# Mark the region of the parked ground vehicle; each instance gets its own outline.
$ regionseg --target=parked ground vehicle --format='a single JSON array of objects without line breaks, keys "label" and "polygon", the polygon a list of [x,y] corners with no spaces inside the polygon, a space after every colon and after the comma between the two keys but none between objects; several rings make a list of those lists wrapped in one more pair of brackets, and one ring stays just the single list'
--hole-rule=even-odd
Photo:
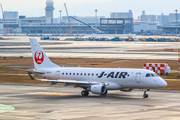
[{"label": "parked ground vehicle", "polygon": [[171,68],[169,67],[167,63],[146,63],[144,64],[143,65],[143,69],[151,70],[160,75],[167,74],[169,74],[171,72]]}]

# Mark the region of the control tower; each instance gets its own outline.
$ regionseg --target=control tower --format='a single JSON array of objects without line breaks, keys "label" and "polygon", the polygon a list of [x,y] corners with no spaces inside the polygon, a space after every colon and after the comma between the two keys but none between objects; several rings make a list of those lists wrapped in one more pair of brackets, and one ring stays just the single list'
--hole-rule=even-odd
[{"label": "control tower", "polygon": [[46,12],[46,16],[47,18],[51,18],[52,19],[53,18],[53,14],[54,6],[53,7],[54,2],[51,0],[47,0],[46,3],[46,9],[45,7]]}]

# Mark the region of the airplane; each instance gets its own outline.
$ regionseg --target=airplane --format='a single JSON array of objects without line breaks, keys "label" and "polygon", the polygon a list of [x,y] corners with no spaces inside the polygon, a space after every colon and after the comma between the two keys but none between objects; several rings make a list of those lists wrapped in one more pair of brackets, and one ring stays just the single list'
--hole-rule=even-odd
[{"label": "airplane", "polygon": [[[90,92],[94,94],[106,95],[109,90],[119,90],[125,92],[130,92],[135,89],[143,89],[144,93],[143,96],[144,98],[148,98],[147,90],[154,89],[163,87],[167,86],[167,84],[162,78],[152,71],[144,69],[135,69],[113,68],[93,68],[71,67],[61,67],[50,61],[50,60],[40,45],[35,38],[30,38],[30,42],[33,59],[35,69],[28,71],[27,72],[32,80],[37,80],[42,81],[51,82],[51,85],[55,85],[58,83],[64,83],[65,86],[73,85],[74,87],[78,87],[82,88],[81,95],[84,96],[88,96]],[[43,77],[43,79],[36,79],[30,74],[34,74],[36,76]]]}]

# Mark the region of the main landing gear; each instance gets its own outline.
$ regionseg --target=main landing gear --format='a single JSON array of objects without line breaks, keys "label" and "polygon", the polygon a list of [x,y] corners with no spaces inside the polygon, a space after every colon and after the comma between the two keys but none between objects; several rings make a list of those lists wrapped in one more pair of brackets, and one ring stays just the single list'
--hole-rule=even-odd
[{"label": "main landing gear", "polygon": [[88,96],[89,95],[89,91],[85,90],[84,89],[81,93],[82,96]]},{"label": "main landing gear", "polygon": [[144,98],[148,98],[147,89],[142,90],[144,91],[144,95],[143,96]]}]

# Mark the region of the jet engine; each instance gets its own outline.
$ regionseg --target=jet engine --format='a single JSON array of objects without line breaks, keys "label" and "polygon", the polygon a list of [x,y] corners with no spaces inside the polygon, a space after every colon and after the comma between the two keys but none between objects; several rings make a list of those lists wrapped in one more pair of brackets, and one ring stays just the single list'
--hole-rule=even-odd
[{"label": "jet engine", "polygon": [[105,86],[101,85],[92,85],[90,89],[90,91],[94,94],[102,94],[106,93],[106,89],[107,90]]},{"label": "jet engine", "polygon": [[123,88],[125,89],[120,89],[120,91],[125,92],[130,92],[134,89],[127,88]]}]

